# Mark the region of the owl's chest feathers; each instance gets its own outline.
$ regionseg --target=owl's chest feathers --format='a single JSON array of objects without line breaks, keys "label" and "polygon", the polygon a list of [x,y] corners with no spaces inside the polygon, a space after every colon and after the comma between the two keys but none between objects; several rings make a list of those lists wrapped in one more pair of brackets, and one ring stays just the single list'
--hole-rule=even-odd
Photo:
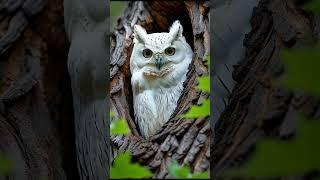
[{"label": "owl's chest feathers", "polygon": [[168,88],[161,87],[156,89],[147,90],[134,97],[134,101],[135,117],[136,122],[139,126],[141,132],[144,137],[147,138],[152,135],[156,133],[158,129],[162,127],[169,119],[175,109],[177,105],[177,102],[180,96],[183,89],[183,80],[175,86]]}]

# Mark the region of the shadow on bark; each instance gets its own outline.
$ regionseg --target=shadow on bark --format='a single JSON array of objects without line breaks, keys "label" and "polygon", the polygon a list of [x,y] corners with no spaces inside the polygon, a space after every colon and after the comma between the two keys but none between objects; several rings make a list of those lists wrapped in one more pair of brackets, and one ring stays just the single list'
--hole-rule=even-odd
[{"label": "shadow on bark", "polygon": [[78,179],[78,175],[76,167],[76,161],[74,141],[74,133],[73,114],[70,81],[67,70],[67,55],[68,45],[65,35],[63,23],[63,4],[62,0],[53,0],[48,2],[41,0],[34,0],[28,1],[23,0],[19,1],[9,1],[1,2],[0,7],[1,10],[0,15],[0,152],[5,153],[12,162],[14,166],[13,171],[5,178],[14,179],[39,179],[43,178],[52,179]]},{"label": "shadow on bark", "polygon": [[[272,84],[272,79],[280,76],[285,70],[280,58],[281,49],[299,47],[308,43],[304,40],[310,35],[318,37],[319,16],[304,11],[290,0],[261,0],[258,6],[254,11],[251,21],[252,29],[250,33],[246,35],[244,42],[246,49],[245,57],[236,67],[233,76],[236,84],[230,97],[228,105],[220,117],[215,127],[215,140],[212,147],[212,170],[218,178],[223,171],[233,167],[237,167],[244,163],[253,152],[256,142],[263,137],[271,137],[285,139],[291,138],[294,134],[295,130],[295,123],[300,113],[313,118],[320,118],[320,112],[319,100],[309,96],[301,92],[291,92]],[[303,179],[306,177],[297,177],[297,179]]]}]

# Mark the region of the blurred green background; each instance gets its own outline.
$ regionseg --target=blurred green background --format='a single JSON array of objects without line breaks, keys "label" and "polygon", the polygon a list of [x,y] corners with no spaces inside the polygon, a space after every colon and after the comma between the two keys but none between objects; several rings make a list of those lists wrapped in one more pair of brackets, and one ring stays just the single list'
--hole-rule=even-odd
[{"label": "blurred green background", "polygon": [[117,20],[123,13],[126,7],[127,7],[128,1],[111,1],[110,4],[110,32],[111,30],[112,32],[117,24]]}]

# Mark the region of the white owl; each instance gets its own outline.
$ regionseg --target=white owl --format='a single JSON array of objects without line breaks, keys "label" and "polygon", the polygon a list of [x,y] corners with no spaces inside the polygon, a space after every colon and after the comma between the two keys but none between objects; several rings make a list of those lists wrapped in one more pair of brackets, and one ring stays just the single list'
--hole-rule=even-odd
[{"label": "white owl", "polygon": [[134,113],[135,121],[138,125],[142,135],[144,138],[148,138],[156,133],[169,119],[176,107],[179,98],[183,89],[183,83],[185,80],[189,65],[192,61],[193,53],[191,47],[186,41],[183,35],[183,27],[177,19],[173,24],[168,32],[147,34],[146,30],[142,27],[138,25],[135,25],[134,30],[134,46],[130,61],[130,68],[132,76],[131,81],[133,92]]}]

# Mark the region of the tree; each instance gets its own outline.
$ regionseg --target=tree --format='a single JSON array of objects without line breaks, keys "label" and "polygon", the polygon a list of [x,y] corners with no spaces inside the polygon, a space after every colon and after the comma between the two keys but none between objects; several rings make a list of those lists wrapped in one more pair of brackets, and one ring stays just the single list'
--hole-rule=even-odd
[{"label": "tree", "polygon": [[[131,152],[133,159],[138,160],[141,164],[146,165],[152,169],[155,173],[154,177],[159,178],[164,178],[169,176],[166,167],[175,160],[181,163],[190,165],[195,172],[204,171],[209,170],[210,142],[210,128],[209,117],[193,119],[184,119],[179,116],[187,111],[192,104],[198,104],[208,97],[208,93],[197,91],[195,87],[197,83],[197,77],[208,74],[208,69],[204,64],[202,59],[205,54],[209,54],[210,45],[209,44],[209,2],[175,1],[154,1],[142,2],[130,2],[125,12],[118,22],[116,29],[111,35],[111,52],[110,73],[111,89],[110,87],[111,110],[115,112],[121,117],[127,120],[132,129],[132,135],[111,136],[112,142],[116,149],[124,150]],[[168,123],[167,122],[156,135],[147,140],[142,139],[137,130],[133,120],[132,97],[130,78],[129,62],[132,45],[132,39],[133,25],[139,24],[146,28],[149,33],[166,31],[172,22],[178,18],[184,27],[184,34],[188,42],[194,50],[195,56],[192,64],[190,68],[184,90],[177,104],[179,104]]]},{"label": "tree", "polygon": [[[230,101],[215,127],[215,140],[213,146],[212,158],[213,170],[216,176],[220,176],[224,170],[239,166],[247,160],[255,146],[256,141],[263,137],[277,137],[283,139],[291,138],[294,134],[296,121],[301,113],[307,117],[317,119],[320,113],[319,102],[316,98],[309,96],[302,92],[293,92],[275,85],[272,80],[282,74],[285,70],[280,59],[280,49],[297,47],[311,43],[304,40],[310,35],[316,39],[319,33],[317,29],[319,19],[317,15],[305,11],[295,2],[288,0],[284,1],[280,0],[273,1],[267,0],[262,0],[256,9],[251,20],[252,30],[246,37],[244,43],[246,47],[246,51],[245,58],[239,63],[234,72],[233,76],[236,81],[236,85],[230,97]],[[307,177],[299,177],[302,179]]]},{"label": "tree", "polygon": [[70,75],[73,99],[75,132],[75,142],[77,154],[77,162],[79,173],[81,179],[107,179],[109,175],[109,155],[110,149],[109,136],[108,110],[106,98],[107,94],[107,56],[107,11],[108,7],[106,1],[98,0],[64,0],[64,12],[65,28],[70,44],[68,59],[68,71]]},{"label": "tree", "polygon": [[78,175],[76,167],[76,162],[74,142],[74,134],[73,113],[70,83],[66,65],[67,59],[68,45],[63,26],[63,4],[62,0],[52,0],[48,1],[40,0],[35,0],[27,1],[23,0],[21,1],[1,1],[0,6],[1,12],[0,27],[0,153],[6,155],[13,165],[12,170],[5,178],[14,179],[39,179],[43,178],[54,179],[78,179]]},{"label": "tree", "polygon": [[[116,29],[111,35],[110,87],[105,94],[110,94],[111,110],[128,121],[133,133],[127,136],[111,136],[114,148],[131,152],[133,159],[152,168],[156,177],[168,177],[165,166],[175,159],[182,163],[191,164],[192,170],[201,171],[209,169],[210,143],[210,125],[207,118],[191,119],[182,119],[177,115],[185,113],[192,104],[198,104],[208,97],[207,93],[198,91],[193,88],[197,83],[197,77],[208,74],[208,70],[202,61],[203,55],[209,52],[209,2],[173,1],[150,1],[146,2],[131,2],[126,12],[119,21]],[[90,153],[81,153],[86,148],[93,145],[84,140],[88,137],[99,134],[99,128],[92,128],[91,124],[85,136],[80,136],[79,129],[75,128],[77,123],[82,123],[74,115],[71,84],[67,67],[69,44],[65,32],[63,18],[63,0],[13,1],[0,4],[0,151],[8,156],[15,166],[7,177],[14,179],[37,179],[43,177],[50,179],[76,179],[83,178],[94,179],[94,174],[99,177],[107,176],[107,171],[100,171],[105,168],[94,155],[99,155],[98,149],[90,149]],[[226,108],[218,118],[211,147],[211,169],[217,177],[225,170],[242,164],[250,155],[259,137],[274,136],[284,139],[291,138],[294,133],[295,116],[298,112],[312,118],[320,118],[319,100],[306,95],[302,92],[292,92],[272,85],[271,80],[281,74],[284,70],[280,58],[280,49],[296,47],[309,42],[302,40],[310,33],[316,40],[319,36],[319,16],[305,11],[298,6],[300,1],[286,0],[261,0],[252,15],[251,23],[252,27],[244,42],[246,50],[245,56],[231,72],[236,85],[230,92]],[[132,45],[132,25],[137,23],[147,28],[148,32],[157,32],[166,31],[169,25],[176,19],[180,20],[184,27],[186,36],[195,53],[183,94],[176,110],[170,121],[154,136],[145,142],[139,135],[132,120],[133,115],[129,65],[130,53]],[[91,22],[86,14],[78,13],[80,2],[73,12],[83,18],[83,24]],[[75,146],[76,137],[87,146]],[[100,170],[96,173],[93,168],[98,166]],[[103,152],[105,158],[109,152]],[[105,149],[110,148],[106,142]],[[101,135],[107,138],[104,131]],[[76,158],[88,159],[83,161]]]}]

